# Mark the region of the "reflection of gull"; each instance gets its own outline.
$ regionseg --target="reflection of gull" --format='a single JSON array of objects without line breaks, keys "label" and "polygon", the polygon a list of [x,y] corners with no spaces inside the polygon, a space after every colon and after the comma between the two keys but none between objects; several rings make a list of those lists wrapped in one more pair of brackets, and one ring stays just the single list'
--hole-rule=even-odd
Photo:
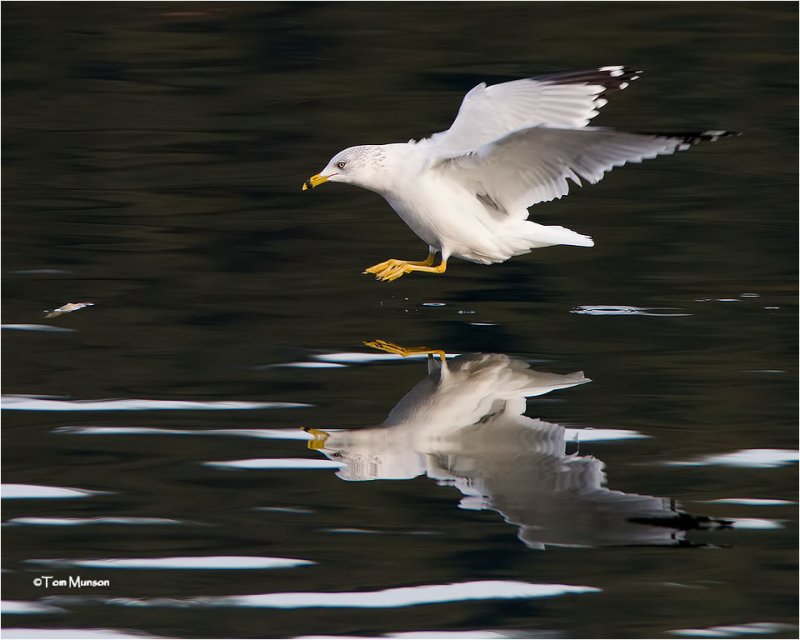
[{"label": "reflection of gull", "polygon": [[[366,269],[380,280],[391,281],[413,271],[444,274],[450,255],[482,264],[501,262],[534,249],[556,245],[594,246],[591,238],[560,226],[544,226],[528,220],[528,207],[567,195],[570,184],[596,183],[613,168],[685,149],[698,142],[713,141],[730,133],[721,130],[687,134],[639,134],[586,126],[606,102],[606,94],[627,87],[641,72],[619,66],[610,66],[585,71],[561,73],[486,86],[483,82],[467,93],[450,128],[423,140],[405,143],[354,146],[337,153],[322,171],[304,183],[304,191],[329,181],[353,184],[381,194],[409,227],[430,247],[427,260],[420,262],[391,259]],[[441,253],[441,264],[433,266],[436,253]]]},{"label": "reflection of gull", "polygon": [[[336,474],[346,480],[407,479],[425,474],[441,483],[456,486],[464,495],[459,506],[469,509],[491,509],[499,512],[509,522],[518,526],[520,539],[529,547],[541,548],[546,545],[674,544],[682,539],[681,529],[694,528],[707,521],[678,511],[669,499],[623,493],[604,488],[603,463],[592,456],[566,455],[564,427],[524,416],[527,398],[589,382],[581,372],[563,375],[533,371],[526,362],[498,354],[469,354],[450,361],[429,358],[429,374],[396,404],[383,424],[376,427],[334,432],[310,430],[315,437],[308,445],[344,465]],[[387,343],[372,343],[399,353],[405,351]]]}]

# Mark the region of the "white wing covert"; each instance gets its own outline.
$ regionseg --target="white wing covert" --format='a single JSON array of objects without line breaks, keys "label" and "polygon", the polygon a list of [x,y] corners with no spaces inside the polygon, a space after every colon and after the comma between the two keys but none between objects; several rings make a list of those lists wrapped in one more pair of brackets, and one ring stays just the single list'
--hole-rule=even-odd
[{"label": "white wing covert", "polygon": [[534,127],[516,131],[464,155],[442,160],[436,168],[448,178],[457,181],[472,191],[487,206],[501,213],[527,216],[527,208],[537,203],[560,198],[569,192],[568,179],[581,187],[581,179],[593,184],[601,180],[605,173],[616,167],[685,149],[698,142],[713,141],[731,133],[722,131],[711,131],[693,134],[641,134],[621,132],[603,128],[560,129],[544,127]]},{"label": "white wing covert", "polygon": [[626,88],[642,72],[620,66],[611,66],[587,71],[559,73],[508,82],[491,86],[481,83],[466,94],[454,122],[447,131],[434,134],[418,143],[429,147],[434,157],[438,159],[461,155],[502,137],[515,130],[537,126],[560,128],[578,128],[586,126],[606,102],[604,95],[609,92]]}]

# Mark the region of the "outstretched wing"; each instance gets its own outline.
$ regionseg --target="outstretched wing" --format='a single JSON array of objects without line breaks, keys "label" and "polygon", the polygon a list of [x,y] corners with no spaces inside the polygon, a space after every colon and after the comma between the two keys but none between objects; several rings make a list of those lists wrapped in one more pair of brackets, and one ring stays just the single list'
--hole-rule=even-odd
[{"label": "outstretched wing", "polygon": [[693,134],[644,134],[628,133],[599,128],[563,129],[535,127],[516,131],[467,154],[442,160],[434,169],[459,182],[475,193],[478,199],[491,203],[496,212],[526,215],[526,209],[534,204],[560,198],[569,192],[568,179],[580,186],[582,179],[594,184],[613,168],[686,149],[698,142],[715,140],[734,133],[723,131],[710,131]]},{"label": "outstretched wing", "polygon": [[429,146],[434,157],[443,158],[463,154],[496,140],[515,130],[538,126],[557,128],[580,128],[586,126],[606,102],[604,96],[609,92],[626,88],[642,72],[620,66],[610,66],[586,71],[559,73],[488,86],[483,82],[466,94],[454,122],[447,131],[434,134],[418,143]]}]

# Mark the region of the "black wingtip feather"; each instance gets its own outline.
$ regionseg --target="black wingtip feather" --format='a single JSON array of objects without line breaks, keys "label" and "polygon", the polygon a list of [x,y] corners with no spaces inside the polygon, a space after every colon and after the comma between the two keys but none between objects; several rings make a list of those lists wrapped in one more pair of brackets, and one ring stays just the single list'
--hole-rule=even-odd
[{"label": "black wingtip feather", "polygon": [[704,142],[715,142],[722,138],[740,136],[741,132],[722,130],[709,130],[702,132],[678,133],[648,132],[639,132],[643,135],[647,135],[665,138],[680,139],[682,143],[688,147],[692,145]]},{"label": "black wingtip feather", "polygon": [[595,69],[581,71],[561,72],[535,77],[533,80],[555,84],[577,84],[598,85],[604,88],[604,93],[625,89],[631,82],[637,79],[643,72],[632,67],[618,66],[608,66]]}]

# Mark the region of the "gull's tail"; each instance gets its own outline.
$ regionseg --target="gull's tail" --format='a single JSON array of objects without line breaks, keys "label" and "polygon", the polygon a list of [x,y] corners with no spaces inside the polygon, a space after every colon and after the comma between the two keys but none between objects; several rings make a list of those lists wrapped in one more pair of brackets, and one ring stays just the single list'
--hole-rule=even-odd
[{"label": "gull's tail", "polygon": [[532,249],[556,245],[566,245],[588,247],[595,246],[592,238],[560,226],[545,226],[530,221],[526,221],[524,226],[525,238],[529,243],[529,247]]}]

